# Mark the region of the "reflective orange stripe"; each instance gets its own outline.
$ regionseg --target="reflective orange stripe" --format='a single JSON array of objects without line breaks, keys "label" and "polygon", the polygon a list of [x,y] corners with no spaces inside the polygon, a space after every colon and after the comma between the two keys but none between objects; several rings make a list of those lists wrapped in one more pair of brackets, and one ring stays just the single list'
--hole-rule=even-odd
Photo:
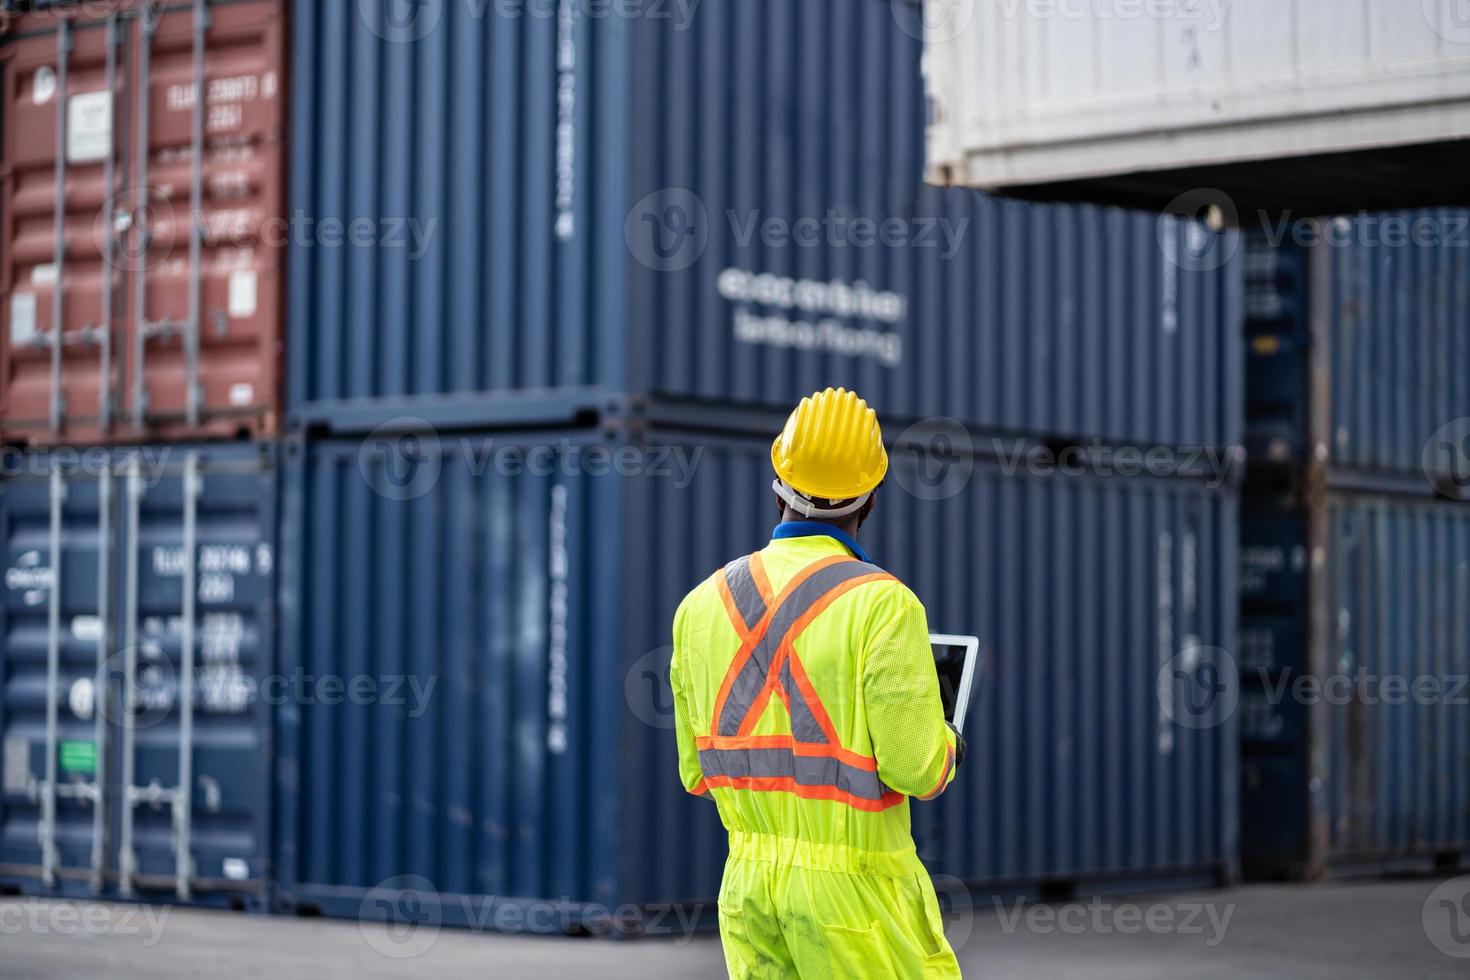
[{"label": "reflective orange stripe", "polygon": [[937,785],[926,795],[918,798],[923,801],[932,800],[942,793],[946,787],[947,780],[954,763],[955,757],[954,750],[946,746],[946,762]]},{"label": "reflective orange stripe", "polygon": [[758,551],[749,557],[749,571],[758,591],[768,608],[774,606],[774,595],[761,558]]}]

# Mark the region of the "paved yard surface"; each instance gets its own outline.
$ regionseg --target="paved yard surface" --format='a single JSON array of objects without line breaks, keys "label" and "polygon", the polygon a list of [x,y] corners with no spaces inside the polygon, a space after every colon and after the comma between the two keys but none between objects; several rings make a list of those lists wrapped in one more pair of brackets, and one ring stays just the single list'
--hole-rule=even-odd
[{"label": "paved yard surface", "polygon": [[[1253,886],[1229,890],[1026,906],[985,901],[974,912],[951,917],[948,926],[968,976],[992,978],[1232,978],[1242,976],[1336,980],[1470,977],[1470,876],[1443,881],[1422,879],[1313,886]],[[0,900],[0,978],[269,978],[485,978],[489,977],[714,978],[725,976],[715,937],[620,941],[597,938],[538,938],[421,927],[415,934],[390,933],[381,925],[317,919],[275,918],[150,906],[73,903],[10,897]]]}]

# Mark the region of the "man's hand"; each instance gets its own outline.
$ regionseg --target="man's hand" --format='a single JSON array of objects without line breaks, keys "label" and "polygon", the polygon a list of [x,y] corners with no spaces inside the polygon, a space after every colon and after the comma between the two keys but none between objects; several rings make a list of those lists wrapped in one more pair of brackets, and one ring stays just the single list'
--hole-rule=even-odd
[{"label": "man's hand", "polygon": [[945,722],[955,736],[956,744],[955,767],[958,768],[963,762],[965,757],[967,746],[966,741],[957,728],[951,722]]}]

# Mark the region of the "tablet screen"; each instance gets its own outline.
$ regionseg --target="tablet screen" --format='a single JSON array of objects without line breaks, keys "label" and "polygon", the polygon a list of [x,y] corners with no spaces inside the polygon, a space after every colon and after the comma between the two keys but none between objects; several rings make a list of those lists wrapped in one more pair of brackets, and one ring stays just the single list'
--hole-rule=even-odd
[{"label": "tablet screen", "polygon": [[930,637],[946,719],[962,730],[969,699],[978,648],[978,639],[974,637],[935,634]]}]

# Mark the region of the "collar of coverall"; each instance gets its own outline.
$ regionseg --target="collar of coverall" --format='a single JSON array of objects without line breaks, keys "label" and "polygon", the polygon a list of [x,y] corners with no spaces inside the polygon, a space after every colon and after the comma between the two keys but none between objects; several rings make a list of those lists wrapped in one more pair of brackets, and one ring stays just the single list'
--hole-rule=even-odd
[{"label": "collar of coverall", "polygon": [[872,564],[871,558],[855,539],[839,528],[828,523],[813,521],[786,521],[777,525],[772,534],[772,540],[816,536],[825,536],[836,540],[849,550],[859,560]]}]

